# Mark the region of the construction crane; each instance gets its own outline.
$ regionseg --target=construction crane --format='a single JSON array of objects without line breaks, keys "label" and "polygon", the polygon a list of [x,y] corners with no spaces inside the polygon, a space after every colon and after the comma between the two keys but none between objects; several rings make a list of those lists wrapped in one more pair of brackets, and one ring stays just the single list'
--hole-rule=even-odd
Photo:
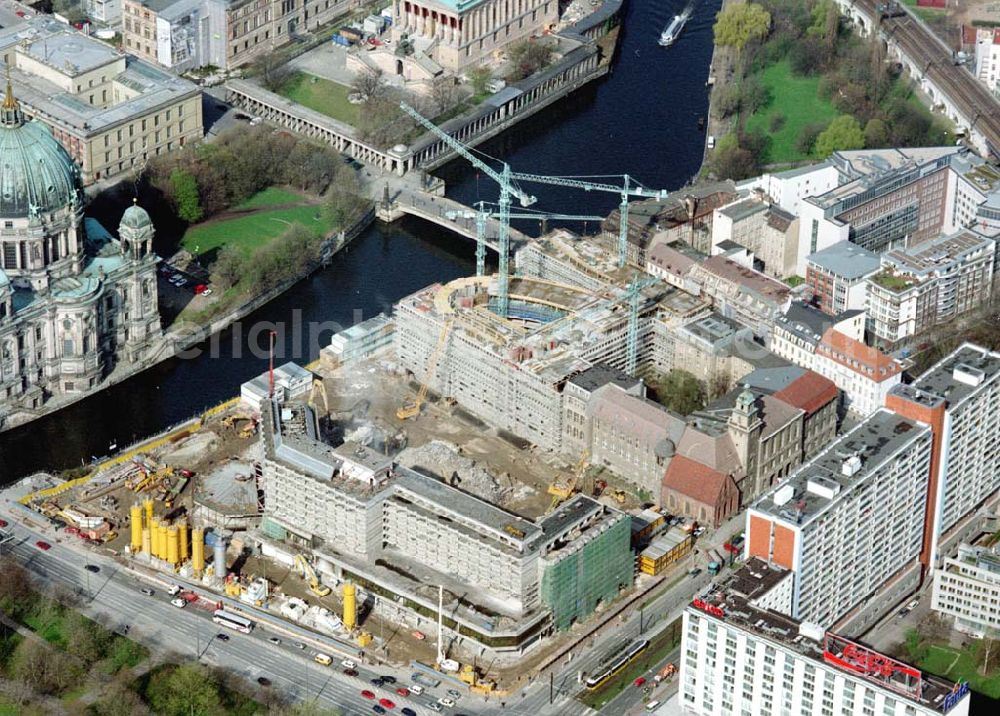
[{"label": "construction crane", "polygon": [[623,181],[621,186],[587,181],[571,177],[553,177],[522,173],[515,173],[511,175],[514,180],[575,188],[587,191],[600,191],[614,193],[621,195],[618,246],[618,266],[622,267],[626,264],[628,225],[628,201],[631,196],[661,199],[665,199],[668,195],[667,190],[651,190],[637,184],[633,184],[634,179],[627,174],[621,175]]},{"label": "construction crane", "polygon": [[454,322],[454,317],[447,320],[443,327],[436,346],[428,361],[427,370],[416,396],[413,402],[400,407],[396,413],[398,419],[405,420],[417,416],[426,398],[430,382],[433,378],[438,363],[446,345],[448,336]]},{"label": "construction crane", "polygon": [[629,308],[625,371],[630,377],[634,377],[637,369],[638,327],[639,299],[642,289],[654,284],[659,280],[655,278],[649,278],[640,280],[635,275],[626,290],[626,297]]},{"label": "construction crane", "polygon": [[294,561],[296,566],[302,574],[303,578],[309,580],[309,587],[312,592],[319,597],[323,597],[327,596],[332,592],[331,588],[321,583],[319,578],[309,563],[303,555],[300,554],[295,556]]},{"label": "construction crane", "polygon": [[589,463],[590,449],[585,449],[572,471],[571,476],[568,482],[564,484],[560,484],[555,482],[549,485],[548,492],[553,498],[547,511],[549,513],[556,509],[560,503],[567,499],[575,492],[578,485],[584,474]]},{"label": "construction crane", "polygon": [[312,386],[308,402],[309,407],[315,411],[315,397],[317,392],[321,395],[325,410],[325,415],[329,415],[330,411],[328,396],[326,391],[324,382],[318,378],[314,378],[312,382]]},{"label": "construction crane", "polygon": [[502,168],[499,173],[475,156],[460,142],[442,130],[406,103],[401,101],[400,107],[426,129],[437,136],[454,151],[496,182],[499,187],[499,219],[498,242],[499,263],[498,270],[498,313],[503,318],[508,318],[509,296],[509,233],[511,196],[517,196],[522,206],[529,206],[536,202],[535,197],[528,195],[514,183],[510,167],[506,162],[502,162]]},{"label": "construction crane", "polygon": [[[488,219],[498,217],[498,212],[487,211],[485,202],[478,202],[476,211],[467,210],[463,211],[447,211],[445,215],[452,220],[463,218],[476,220],[477,234],[476,261],[477,270],[476,275],[483,276],[485,272],[486,238],[486,223]],[[541,212],[532,212],[528,213],[513,213],[508,215],[508,219],[587,221],[603,221],[604,217],[593,215],[577,215]]]}]

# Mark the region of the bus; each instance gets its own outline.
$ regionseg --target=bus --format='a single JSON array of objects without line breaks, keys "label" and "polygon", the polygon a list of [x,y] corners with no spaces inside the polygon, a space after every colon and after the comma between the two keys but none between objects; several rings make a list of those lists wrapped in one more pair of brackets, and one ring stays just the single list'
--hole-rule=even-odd
[{"label": "bus", "polygon": [[587,689],[594,690],[598,688],[604,684],[614,676],[626,668],[625,667],[649,647],[649,640],[639,640],[630,645],[627,650],[622,653],[606,668],[586,680],[585,684]]},{"label": "bus", "polygon": [[213,621],[225,627],[239,631],[243,633],[250,633],[253,627],[253,622],[246,618],[220,608],[214,612]]}]

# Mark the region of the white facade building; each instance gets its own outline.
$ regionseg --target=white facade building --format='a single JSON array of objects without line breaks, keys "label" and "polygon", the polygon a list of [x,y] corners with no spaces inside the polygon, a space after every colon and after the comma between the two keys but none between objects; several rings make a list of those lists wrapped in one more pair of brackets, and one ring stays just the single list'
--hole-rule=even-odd
[{"label": "white facade building", "polygon": [[697,599],[684,611],[680,669],[680,713],[704,716],[742,715],[828,716],[967,716],[971,700],[967,685],[958,685],[938,678],[809,623],[791,619],[767,607],[759,593],[780,589],[781,575],[755,560],[701,598]]},{"label": "white facade building", "polygon": [[817,347],[812,369],[834,382],[843,393],[845,407],[851,412],[859,416],[866,416],[884,406],[886,397],[891,389],[900,383],[902,374],[901,365],[888,355],[855,339],[843,334],[831,327],[827,329]]},{"label": "white facade building", "polygon": [[996,638],[1000,631],[1000,560],[995,547],[991,549],[964,544],[959,545],[957,556],[945,558],[942,567],[935,572],[932,597],[932,609],[952,618],[956,630],[978,638],[987,637]]},{"label": "white facade building", "polygon": [[772,174],[768,173],[748,180],[736,186],[740,191],[758,189],[764,192],[777,205],[794,215],[798,215],[802,200],[808,197],[823,194],[837,187],[840,182],[839,172],[831,162],[826,161],[816,164]]}]

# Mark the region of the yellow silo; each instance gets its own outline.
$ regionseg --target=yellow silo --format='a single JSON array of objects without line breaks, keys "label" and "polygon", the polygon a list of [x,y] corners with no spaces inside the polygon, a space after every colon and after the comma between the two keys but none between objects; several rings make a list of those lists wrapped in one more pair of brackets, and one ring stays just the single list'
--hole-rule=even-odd
[{"label": "yellow silo", "polygon": [[133,554],[138,553],[142,548],[142,537],[143,533],[142,524],[142,506],[135,504],[130,507],[130,547]]},{"label": "yellow silo", "polygon": [[186,522],[182,522],[178,525],[179,547],[179,559],[181,563],[187,561],[190,555],[189,532],[189,526]]},{"label": "yellow silo", "polygon": [[161,550],[159,524],[157,520],[154,517],[150,522],[149,526],[151,538],[151,555],[155,558],[160,558]]},{"label": "yellow silo", "polygon": [[373,638],[372,634],[368,632],[363,631],[358,634],[357,638],[357,642],[359,646],[363,648],[368,646],[372,642]]},{"label": "yellow silo", "polygon": [[151,498],[147,498],[144,502],[145,514],[145,520],[147,525],[149,525],[153,519],[153,501]]},{"label": "yellow silo", "polygon": [[170,526],[167,530],[167,561],[172,565],[176,566],[179,562],[179,539],[178,528],[175,526]]},{"label": "yellow silo", "polygon": [[159,559],[166,560],[168,556],[168,528],[165,523],[161,523],[158,527],[159,535],[158,539],[160,547],[160,552]]},{"label": "yellow silo", "polygon": [[356,588],[354,584],[348,582],[343,585],[343,615],[342,619],[345,629],[352,631],[356,625]]},{"label": "yellow silo", "polygon": [[204,530],[201,528],[192,528],[192,535],[191,545],[192,557],[192,568],[196,576],[201,576],[204,571],[205,564],[204,553]]},{"label": "yellow silo", "polygon": [[151,530],[148,526],[142,528],[142,550],[145,554],[152,555],[151,546]]}]

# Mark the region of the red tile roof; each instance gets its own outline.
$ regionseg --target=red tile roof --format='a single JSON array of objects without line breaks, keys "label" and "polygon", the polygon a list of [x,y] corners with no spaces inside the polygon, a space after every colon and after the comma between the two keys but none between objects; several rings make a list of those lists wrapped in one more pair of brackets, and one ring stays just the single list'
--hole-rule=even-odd
[{"label": "red tile roof", "polygon": [[663,478],[663,487],[677,492],[701,503],[714,506],[723,492],[728,476],[682,455],[677,455],[672,458]]},{"label": "red tile roof", "polygon": [[838,396],[838,389],[832,381],[812,371],[806,371],[805,373],[781,390],[775,393],[773,397],[805,411],[807,415],[811,415],[830,402],[836,400]]},{"label": "red tile roof", "polygon": [[968,25],[962,25],[962,41],[963,45],[974,45],[977,41],[977,30],[975,27]]},{"label": "red tile roof", "polygon": [[898,362],[876,348],[870,347],[837,331],[831,327],[826,330],[817,349],[817,353],[845,366],[857,373],[877,382],[881,382],[899,373],[901,368]]}]

